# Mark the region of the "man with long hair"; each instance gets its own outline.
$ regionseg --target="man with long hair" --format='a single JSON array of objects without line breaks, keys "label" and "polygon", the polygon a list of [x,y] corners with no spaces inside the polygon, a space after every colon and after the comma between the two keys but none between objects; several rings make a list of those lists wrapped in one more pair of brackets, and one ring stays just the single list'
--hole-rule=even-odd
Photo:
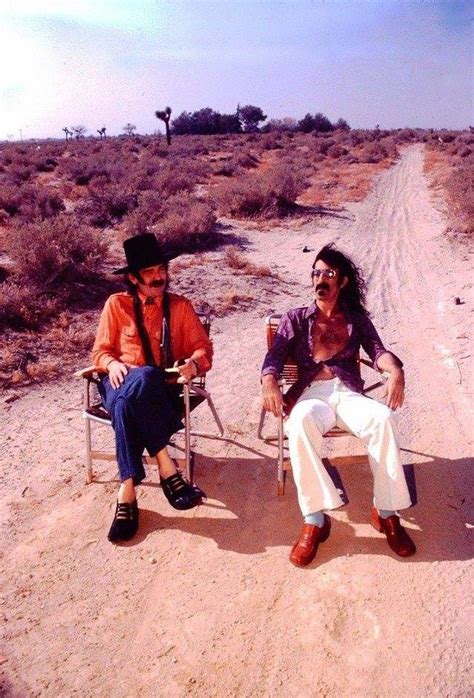
[{"label": "man with long hair", "polygon": [[156,457],[163,491],[169,502],[176,509],[189,509],[201,503],[204,493],[196,486],[185,481],[168,452],[167,445],[172,434],[182,428],[177,391],[166,380],[165,368],[177,362],[181,382],[208,371],[212,362],[212,345],[189,300],[181,296],[168,292],[168,262],[172,257],[164,251],[153,234],[148,233],[125,239],[124,248],[127,264],[113,273],[125,275],[128,291],[111,295],[103,308],[93,349],[93,364],[102,374],[99,390],[105,407],[110,414],[116,438],[116,451],[121,483],[119,488],[115,515],[108,536],[111,542],[130,540],[138,530],[138,510],[135,488],[145,477],[142,459],[143,450]]},{"label": "man with long hair", "polygon": [[[319,455],[324,434],[337,425],[350,431],[366,442],[371,469],[374,477],[374,506],[371,513],[371,523],[387,537],[388,544],[395,553],[403,557],[416,553],[415,545],[401,524],[397,511],[409,507],[411,502],[399,452],[394,412],[404,402],[404,374],[401,360],[385,348],[365,309],[365,284],[361,272],[350,259],[330,243],[322,248],[315,258],[312,269],[314,301],[311,305],[291,310],[283,316],[272,346],[265,358],[262,370],[263,406],[277,416],[283,413],[289,414],[286,424],[293,473],[304,522],[290,555],[290,561],[297,566],[306,566],[314,559],[319,545],[329,537],[331,521],[325,510],[335,509],[343,504],[341,497],[325,468]],[[358,367],[359,350],[361,346],[378,368],[390,374],[386,384],[386,405],[362,395],[363,384]],[[283,397],[278,383],[285,361],[290,354],[298,366],[298,379]]]}]

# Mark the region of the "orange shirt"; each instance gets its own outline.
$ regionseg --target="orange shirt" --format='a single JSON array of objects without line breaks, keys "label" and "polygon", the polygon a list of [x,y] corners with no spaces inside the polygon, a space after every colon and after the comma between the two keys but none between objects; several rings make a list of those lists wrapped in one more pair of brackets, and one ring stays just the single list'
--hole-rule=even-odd
[{"label": "orange shirt", "polygon": [[[99,370],[106,371],[109,363],[114,360],[133,365],[144,366],[146,362],[136,324],[132,297],[127,291],[111,295],[106,302],[101,315],[92,354],[93,365]],[[212,344],[189,300],[181,296],[170,293],[170,331],[173,360],[189,358],[193,355],[198,364],[199,372],[207,372],[212,364]],[[144,324],[149,337],[153,354],[157,365],[160,365],[160,346],[163,316],[161,303],[144,304],[142,300],[142,305]]]}]

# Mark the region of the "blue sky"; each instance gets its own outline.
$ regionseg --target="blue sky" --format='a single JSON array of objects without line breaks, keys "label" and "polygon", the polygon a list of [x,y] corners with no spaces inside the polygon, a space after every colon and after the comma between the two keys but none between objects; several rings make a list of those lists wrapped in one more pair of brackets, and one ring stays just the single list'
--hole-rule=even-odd
[{"label": "blue sky", "polygon": [[306,113],[324,112],[332,121],[342,116],[354,127],[372,127],[377,123],[388,128],[409,126],[463,128],[473,123],[472,4],[461,0],[2,0],[0,7],[0,137],[60,137],[62,127],[83,124],[92,133],[105,124],[109,134],[120,133],[127,122],[135,124],[139,133],[151,133],[161,126],[153,112],[171,105],[174,115],[208,106],[223,112],[234,112],[237,104],[258,104],[270,118],[301,117]]}]

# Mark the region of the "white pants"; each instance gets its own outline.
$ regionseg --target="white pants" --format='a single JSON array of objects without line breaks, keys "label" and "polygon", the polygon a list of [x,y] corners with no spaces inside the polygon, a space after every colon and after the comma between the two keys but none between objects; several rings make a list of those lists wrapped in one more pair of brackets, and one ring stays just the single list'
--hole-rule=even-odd
[{"label": "white pants", "polygon": [[400,457],[394,412],[385,405],[351,390],[339,378],[326,381],[315,381],[307,387],[295,405],[284,426],[289,438],[289,450],[294,480],[297,488],[299,505],[303,515],[327,509],[334,509],[344,504],[340,495],[324,466],[319,455],[322,447],[323,434],[336,426],[346,429],[363,440],[367,446],[368,457],[374,480],[374,504],[378,509],[393,510],[403,509],[412,505]]}]

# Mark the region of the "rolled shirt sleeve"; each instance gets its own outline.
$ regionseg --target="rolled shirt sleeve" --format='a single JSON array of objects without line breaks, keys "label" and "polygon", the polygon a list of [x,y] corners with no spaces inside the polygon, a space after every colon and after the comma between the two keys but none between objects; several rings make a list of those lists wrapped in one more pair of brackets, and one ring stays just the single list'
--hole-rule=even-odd
[{"label": "rolled shirt sleeve", "polygon": [[386,349],[378,333],[369,317],[366,315],[362,315],[360,320],[361,326],[361,346],[370,358],[375,368],[378,368],[377,361],[379,357],[386,353],[390,354],[393,358],[397,365],[401,368],[403,365],[402,361],[392,352]]}]

